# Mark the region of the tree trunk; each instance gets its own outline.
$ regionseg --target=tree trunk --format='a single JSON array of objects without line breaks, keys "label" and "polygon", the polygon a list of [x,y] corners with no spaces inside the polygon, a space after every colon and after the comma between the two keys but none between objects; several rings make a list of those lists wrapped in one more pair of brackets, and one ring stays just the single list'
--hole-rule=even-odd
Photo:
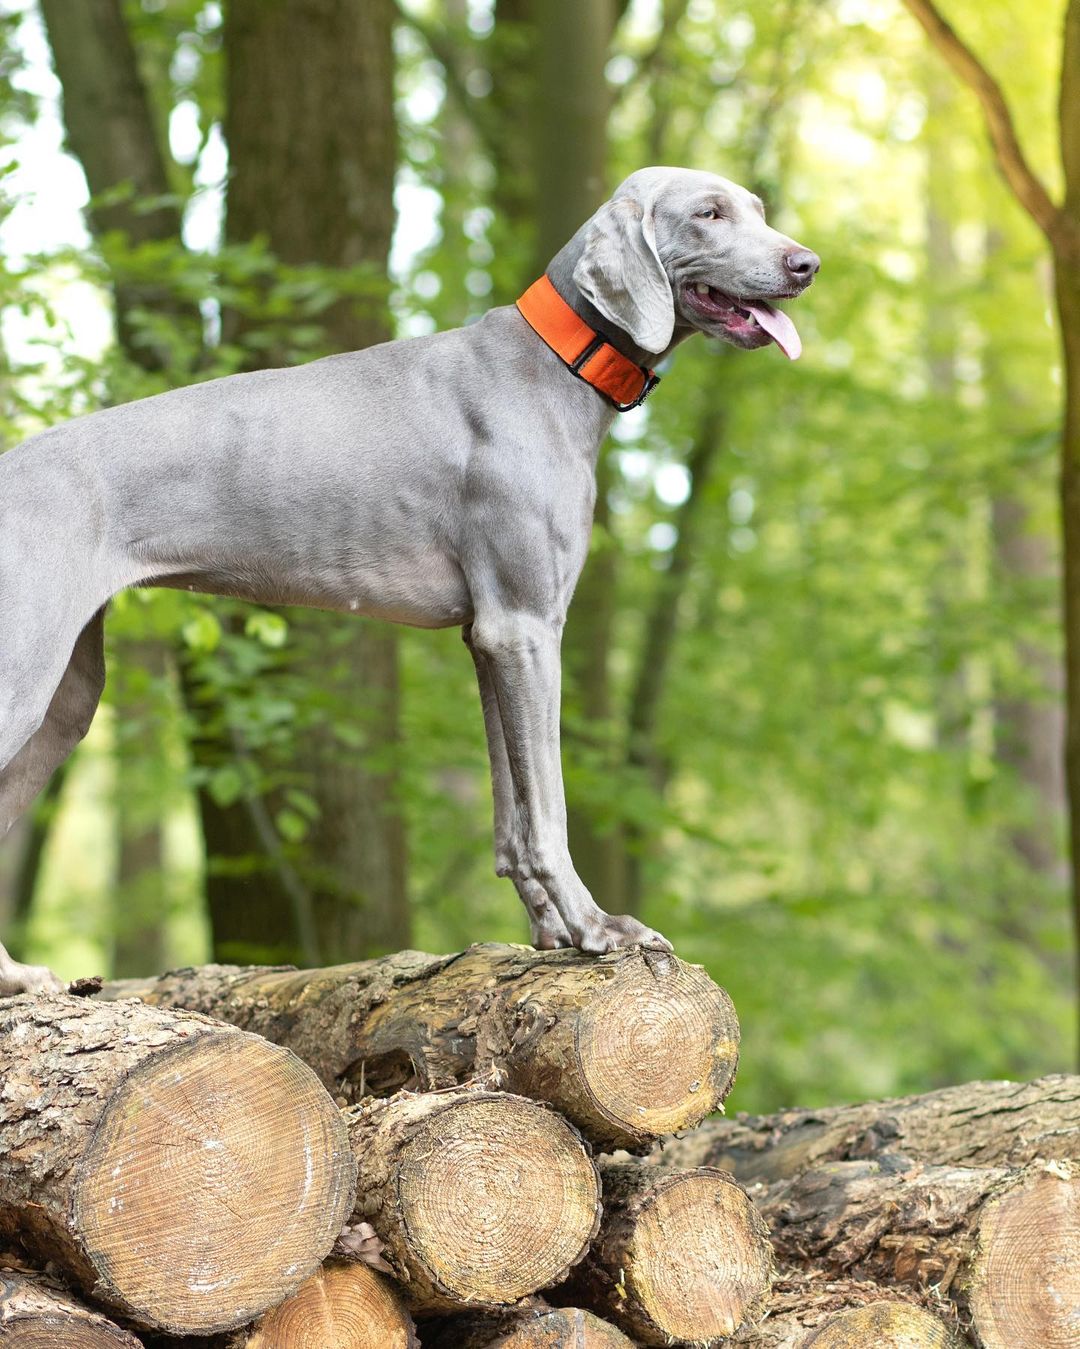
[{"label": "tree trunk", "polygon": [[342,1118],[308,1068],[278,1047],[195,1014],[168,1012],[131,1002],[110,1004],[58,995],[11,998],[0,1005],[0,1237],[16,1240],[39,1262],[51,1262],[73,1283],[137,1323],[179,1334],[222,1331],[245,1323],[293,1291],[327,1255],[353,1202],[353,1168]]},{"label": "tree trunk", "polygon": [[169,771],[161,732],[160,705],[153,686],[165,680],[167,656],[165,644],[158,640],[124,642],[119,677],[114,686],[118,718],[114,739],[117,774],[115,790],[119,841],[116,880],[113,896],[113,973],[120,978],[148,969],[161,969],[165,963],[166,897],[161,799],[154,780]]},{"label": "tree trunk", "polygon": [[451,1318],[425,1326],[424,1349],[633,1349],[632,1342],[613,1326],[590,1313],[576,1308],[555,1309],[538,1302],[500,1315],[482,1315]]},{"label": "tree trunk", "polygon": [[914,1294],[865,1282],[845,1280],[824,1280],[796,1273],[777,1281],[767,1318],[744,1339],[737,1341],[757,1349],[871,1349],[961,1349],[968,1343],[954,1330],[955,1312],[946,1304],[942,1307],[927,1296],[928,1308]]},{"label": "tree trunk", "polygon": [[[350,0],[233,0],[226,10],[224,36],[227,94],[226,134],[230,160],[226,229],[228,240],[242,243],[262,234],[277,258],[286,263],[346,268],[367,264],[374,280],[384,282],[394,218],[393,189],[397,145],[393,103],[393,2]],[[398,948],[409,943],[405,832],[397,795],[400,697],[397,638],[390,628],[356,624],[344,635],[340,616],[300,610],[289,615],[294,666],[317,672],[322,693],[363,736],[364,750],[345,749],[327,717],[307,735],[296,756],[319,808],[296,865],[310,899],[319,959],[332,960]],[[358,310],[355,300],[339,299],[322,315],[327,347],[333,351],[361,348],[391,336],[382,295]],[[210,897],[215,929],[234,927],[235,887],[211,887]],[[281,356],[270,349],[259,363],[273,365]]]},{"label": "tree trunk", "polygon": [[414,1309],[425,1312],[454,1310],[462,1305],[495,1308],[515,1302],[561,1279],[584,1254],[599,1223],[599,1180],[581,1135],[551,1110],[513,1095],[460,1090],[422,1095],[405,1093],[344,1111],[358,1168],[358,1203],[354,1220],[369,1222],[384,1245],[383,1256],[403,1285],[404,1296]]},{"label": "tree trunk", "polygon": [[14,1349],[92,1349],[141,1349],[140,1340],[102,1315],[77,1301],[56,1280],[20,1268],[0,1254],[0,1342]]},{"label": "tree trunk", "polygon": [[[725,423],[722,382],[719,377],[706,396],[707,402],[687,464],[691,490],[676,515],[676,538],[666,569],[658,580],[645,628],[645,635],[628,713],[626,766],[649,773],[657,790],[662,792],[668,777],[667,767],[659,762],[655,740],[663,690],[670,668],[679,616],[679,602],[686,585],[697,544],[700,514],[715,462],[721,450]],[[626,829],[626,911],[640,915],[645,898],[644,870],[652,837],[638,825]]]},{"label": "tree trunk", "polygon": [[735,1077],[739,1026],[728,996],[698,967],[635,947],[595,959],[570,951],[534,952],[528,948],[483,944],[451,958],[405,952],[381,960],[308,971],[218,967],[179,971],[146,981],[127,980],[105,986],[103,998],[138,996],[160,1006],[187,1008],[223,1019],[284,1045],[310,1064],[329,1090],[347,1100],[409,1088],[431,1090],[473,1080],[549,1102],[568,1117],[597,1147],[641,1150],[661,1135],[692,1128],[724,1099]]},{"label": "tree trunk", "polygon": [[[130,249],[162,242],[180,243],[180,214],[174,202],[166,201],[171,185],[120,0],[83,0],[76,6],[61,0],[41,0],[40,6],[63,95],[63,113],[67,142],[83,167],[92,199],[88,217],[95,237],[106,244],[106,257],[112,271],[118,339],[128,358],[148,371],[166,370],[173,361],[172,346],[155,346],[133,318],[137,307],[152,310],[187,328],[193,351],[200,346],[201,319],[197,308],[177,301],[166,285],[131,275],[125,261],[107,248],[110,234],[121,234]],[[130,186],[130,193],[117,195],[117,189]]]},{"label": "tree trunk", "polygon": [[[603,74],[616,17],[612,0],[552,0],[536,8],[534,110],[533,120],[538,250],[532,273],[539,276],[552,258],[603,201],[607,188],[607,125],[611,97]],[[563,637],[563,670],[566,687],[566,753],[569,761],[578,755],[613,757],[611,725],[613,710],[609,664],[616,603],[617,560],[610,533],[611,520],[608,499],[612,469],[605,446],[598,461],[593,547],[571,604]],[[568,832],[576,870],[602,907],[615,913],[624,909],[623,845],[619,829],[609,822],[575,789],[573,770],[568,775]]]},{"label": "tree trunk", "polygon": [[601,1167],[604,1219],[595,1245],[567,1284],[553,1295],[558,1301],[587,1307],[610,1319],[641,1345],[662,1346],[677,1342],[708,1343],[754,1325],[766,1309],[771,1282],[772,1259],[767,1230],[746,1194],[727,1173],[709,1168],[674,1171],[646,1166],[607,1164]]},{"label": "tree trunk", "polygon": [[1080,1300],[1080,1269],[1074,1257],[1080,1234],[1080,1162],[1038,1163],[1025,1169],[920,1166],[894,1154],[881,1160],[830,1163],[753,1194],[781,1261],[813,1265],[830,1277],[850,1277],[935,1291],[956,1300],[975,1329],[981,1349],[1015,1349],[1018,1345],[1064,1346],[1075,1342],[1075,1313]]},{"label": "tree trunk", "polygon": [[1080,1156],[1080,1076],[1053,1075],[1025,1084],[1001,1081],[975,1082],[918,1096],[812,1110],[790,1110],[758,1117],[741,1114],[733,1120],[712,1119],[690,1136],[671,1142],[653,1154],[658,1163],[683,1166],[711,1165],[731,1170],[744,1185],[773,1183],[826,1163],[862,1159],[878,1159],[891,1152],[922,1164],[973,1167],[1021,1166],[1039,1159],[1070,1161]]}]

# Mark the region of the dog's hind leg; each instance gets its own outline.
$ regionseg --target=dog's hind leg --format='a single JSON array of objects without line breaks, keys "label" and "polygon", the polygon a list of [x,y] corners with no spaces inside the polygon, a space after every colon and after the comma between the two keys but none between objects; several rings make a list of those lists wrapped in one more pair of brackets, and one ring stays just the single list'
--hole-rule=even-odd
[{"label": "dog's hind leg", "polygon": [[102,607],[89,621],[77,638],[67,664],[45,707],[44,715],[34,715],[30,732],[0,770],[0,839],[31,803],[53,772],[83,738],[90,726],[104,686],[105,673],[103,643],[104,611]]},{"label": "dog's hind leg", "polygon": [[[49,777],[83,737],[92,721],[104,684],[103,624],[104,609],[98,611],[79,635],[66,668],[47,707],[43,720],[0,773],[0,838],[5,834],[14,820],[27,808]],[[47,967],[22,964],[14,960],[0,944],[0,996],[62,990],[63,984]]]}]

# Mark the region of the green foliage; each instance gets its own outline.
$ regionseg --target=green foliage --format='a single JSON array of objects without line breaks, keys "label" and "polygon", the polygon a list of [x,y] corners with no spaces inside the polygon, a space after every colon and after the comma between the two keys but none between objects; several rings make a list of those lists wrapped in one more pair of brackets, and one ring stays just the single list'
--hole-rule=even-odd
[{"label": "green foliage", "polygon": [[[680,350],[654,399],[616,427],[611,533],[595,542],[616,552],[618,585],[611,724],[591,728],[565,766],[569,791],[644,867],[645,916],[730,989],[744,1023],[745,1053],[736,1106],[751,1109],[917,1089],[972,1076],[1022,1076],[1069,1067],[1072,993],[1059,809],[1050,786],[1032,785],[1010,740],[1026,713],[1057,708],[1060,655],[1053,466],[1059,403],[1041,243],[993,177],[973,110],[962,97],[928,115],[925,47],[904,14],[869,0],[730,5],[695,0],[657,46],[657,6],[634,4],[612,44],[612,176],[649,161],[692,163],[752,181],[768,197],[776,224],[823,254],[821,279],[793,311],[807,347],[804,362],[712,349],[700,338]],[[109,865],[82,867],[87,848],[103,856],[119,790],[105,770],[125,741],[125,766],[146,746],[142,798],[156,803],[173,839],[162,874],[172,896],[168,955],[200,959],[200,855],[190,789],[203,782],[219,804],[265,799],[284,855],[300,865],[318,805],[295,765],[295,746],[318,725],[334,726],[344,756],[365,752],[363,696],[306,662],[288,614],[162,590],[119,599],[110,615],[111,709],[78,757],[38,900],[31,951],[73,973],[107,956],[114,911]],[[41,356],[11,355],[2,406],[4,440],[100,404],[242,369],[264,343],[293,363],[322,354],[321,317],[332,303],[382,304],[386,283],[366,272],[281,267],[259,242],[206,255],[163,244],[136,251],[111,238],[92,251],[0,262],[0,308],[38,317]],[[449,27],[420,4],[398,38],[403,187],[439,213],[437,234],[400,263],[390,303],[403,334],[464,321],[515,290],[530,250],[491,174],[498,94],[483,72],[504,60],[496,24]],[[449,950],[477,938],[525,939],[514,892],[491,874],[490,787],[471,666],[456,633],[403,633],[403,749],[399,765],[417,946]],[[195,338],[149,312],[139,317],[148,341],[172,343],[169,371],[151,377],[118,355],[78,356],[52,303],[60,278],[74,271],[104,291],[115,272],[158,281],[207,320]],[[222,109],[216,21],[212,5],[127,5],[161,117],[190,101],[204,150]],[[1035,7],[1017,17],[1009,51],[1000,51],[990,12],[960,0],[948,10],[1000,67],[1038,155],[1048,159],[1055,16]],[[628,721],[658,602],[678,611],[657,716],[643,759],[630,755]],[[178,669],[246,751],[194,768],[177,688]],[[697,507],[689,566],[673,592],[668,569],[687,491]],[[172,669],[141,684],[128,654],[148,639],[169,645]],[[927,263],[926,223],[933,212],[954,243],[957,264],[945,275]],[[0,90],[11,135],[28,102],[2,81],[19,53],[0,27]],[[927,201],[927,164],[936,144],[952,156],[949,200]],[[1026,567],[1007,556],[1002,520],[1013,510],[1040,562]],[[705,435],[718,439],[707,475],[693,483],[684,470]],[[188,200],[196,164],[175,165],[178,198]],[[1050,851],[1034,866],[1033,837]],[[155,749],[150,723],[169,728]],[[954,374],[938,378],[943,350]]]}]

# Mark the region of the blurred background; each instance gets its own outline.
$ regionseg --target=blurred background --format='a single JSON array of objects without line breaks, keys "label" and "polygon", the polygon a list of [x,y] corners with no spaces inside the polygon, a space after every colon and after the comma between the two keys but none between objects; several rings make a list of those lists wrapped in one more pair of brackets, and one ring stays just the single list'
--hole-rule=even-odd
[{"label": "blurred background", "polygon": [[[819,281],[791,310],[805,341],[802,362],[694,341],[681,348],[648,405],[619,419],[601,460],[596,530],[565,638],[564,753],[574,858],[602,907],[641,914],[731,991],[744,1027],[743,1067],[732,1108],[758,1109],[919,1090],[976,1076],[1025,1077],[1073,1066],[1075,989],[1065,825],[1057,469],[1062,385],[1048,245],[995,172],[977,107],[898,0],[226,0],[21,0],[0,5],[0,428],[5,448],[58,420],[180,384],[461,324],[516,296],[626,172],[653,162],[712,169],[761,193],[773,224],[823,255]],[[161,591],[124,593],[110,606],[108,691],[89,738],[0,849],[0,932],[16,954],[73,975],[141,973],[210,959],[331,964],[407,946],[446,952],[478,939],[528,939],[513,887],[493,876],[490,793],[479,702],[459,632],[419,633],[334,616]],[[1059,192],[1055,106],[1062,6],[950,0],[948,14],[1002,79],[1034,168]]]}]

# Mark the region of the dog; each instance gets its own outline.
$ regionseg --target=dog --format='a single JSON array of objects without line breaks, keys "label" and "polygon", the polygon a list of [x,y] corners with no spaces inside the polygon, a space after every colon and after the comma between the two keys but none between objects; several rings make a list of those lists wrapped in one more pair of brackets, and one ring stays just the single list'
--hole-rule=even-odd
[{"label": "dog", "polygon": [[[104,684],[103,621],[106,602],[124,587],[158,585],[276,604],[301,604],[427,628],[460,625],[479,682],[493,781],[496,872],[511,878],[526,909],[535,946],[601,953],[634,943],[671,948],[663,937],[631,917],[601,911],[574,870],[568,847],[560,755],[560,641],[568,606],[586,558],[594,508],[597,453],[617,414],[642,401],[658,380],[651,369],[695,331],[750,350],[775,343],[792,359],[801,351],[796,327],[774,302],[801,295],[820,267],[818,255],[768,226],[760,199],[722,176],[682,168],[650,167],[634,172],[577,232],[515,306],[498,307],[467,327],[317,360],[299,367],[232,375],[103,410],[42,432],[0,458],[0,837],[87,732]],[[15,964],[0,947],[0,992],[48,985],[48,972]]]}]

